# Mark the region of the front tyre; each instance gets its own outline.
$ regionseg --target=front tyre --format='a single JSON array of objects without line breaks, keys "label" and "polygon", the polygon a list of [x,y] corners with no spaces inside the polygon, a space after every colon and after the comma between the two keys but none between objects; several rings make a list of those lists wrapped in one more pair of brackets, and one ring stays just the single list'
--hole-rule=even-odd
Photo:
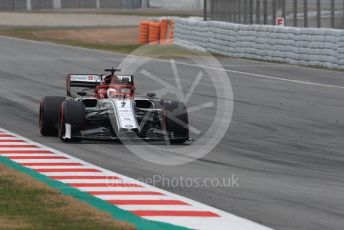
[{"label": "front tyre", "polygon": [[[81,132],[84,128],[85,122],[85,107],[83,103],[81,102],[70,100],[66,100],[61,106],[60,113],[59,130],[58,134],[60,138],[63,142],[80,142],[81,140]],[[68,127],[69,126],[70,126],[70,130],[66,130],[66,123]]]},{"label": "front tyre", "polygon": [[39,116],[39,127],[41,135],[46,136],[58,136],[58,131],[59,113],[62,102],[65,101],[65,97],[51,96],[46,96],[48,97],[43,97],[40,103]]},{"label": "front tyre", "polygon": [[180,144],[184,143],[189,140],[189,126],[187,109],[184,103],[175,101],[165,101],[164,104],[164,109],[165,121],[166,129],[167,131],[172,133],[174,135],[169,138],[170,143],[173,144]]}]

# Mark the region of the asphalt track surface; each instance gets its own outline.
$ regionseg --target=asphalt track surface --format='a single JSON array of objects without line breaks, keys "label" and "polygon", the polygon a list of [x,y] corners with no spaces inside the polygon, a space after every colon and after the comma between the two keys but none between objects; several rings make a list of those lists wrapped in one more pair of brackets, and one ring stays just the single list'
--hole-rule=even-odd
[{"label": "asphalt track surface", "polygon": [[[47,95],[65,95],[65,73],[99,73],[106,67],[118,65],[125,56],[64,46],[0,37],[0,126],[11,131],[94,164],[134,178],[150,178],[154,175],[164,175],[168,177],[181,177],[200,178],[211,177],[220,178],[234,176],[239,177],[239,187],[226,188],[218,186],[193,188],[155,185],[164,189],[204,203],[234,214],[276,229],[342,229],[344,225],[344,144],[343,140],[344,120],[344,73],[340,72],[278,64],[235,59],[219,59],[229,76],[232,84],[234,97],[234,110],[232,122],[224,137],[214,150],[202,158],[187,164],[176,166],[167,166],[150,163],[136,156],[120,143],[86,142],[79,144],[66,144],[53,137],[41,137],[38,131],[38,111],[40,98]],[[174,80],[165,62],[153,60],[145,67],[167,81]],[[190,114],[191,124],[203,131],[212,120],[211,109],[202,113]],[[197,66],[186,64],[178,64],[178,71],[183,72],[182,85],[187,85],[193,81],[199,70]],[[200,97],[195,97],[192,103],[198,104],[212,97],[212,88],[206,82],[200,84],[195,93]],[[149,90],[152,84],[142,76],[137,76],[136,87],[143,91]]]}]

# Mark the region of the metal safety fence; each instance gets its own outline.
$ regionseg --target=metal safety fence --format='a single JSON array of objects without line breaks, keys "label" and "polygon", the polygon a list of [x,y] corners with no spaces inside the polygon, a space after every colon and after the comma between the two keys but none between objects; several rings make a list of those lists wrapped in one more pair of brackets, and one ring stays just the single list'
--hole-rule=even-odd
[{"label": "metal safety fence", "polygon": [[0,11],[9,11],[32,10],[48,10],[71,9],[110,9],[114,8],[123,9],[129,9],[142,8],[142,0],[0,0]]},{"label": "metal safety fence", "polygon": [[242,24],[259,24],[272,25],[276,24],[276,19],[283,18],[286,26],[298,27],[333,28],[344,29],[344,0],[205,0],[205,19],[225,21]]}]

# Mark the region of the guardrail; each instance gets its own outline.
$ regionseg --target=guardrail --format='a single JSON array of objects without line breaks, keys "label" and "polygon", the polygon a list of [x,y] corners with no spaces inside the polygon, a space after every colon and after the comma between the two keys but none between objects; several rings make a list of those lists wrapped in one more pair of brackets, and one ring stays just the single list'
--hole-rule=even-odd
[{"label": "guardrail", "polygon": [[189,49],[195,49],[195,44],[213,53],[228,56],[255,59],[259,60],[285,62],[292,64],[320,66],[330,68],[339,68],[344,69],[344,30],[338,30],[332,29],[281,27],[265,25],[246,25],[215,21],[204,21],[200,18],[192,18],[186,19],[175,17],[175,34],[174,32],[175,43],[180,45]]}]

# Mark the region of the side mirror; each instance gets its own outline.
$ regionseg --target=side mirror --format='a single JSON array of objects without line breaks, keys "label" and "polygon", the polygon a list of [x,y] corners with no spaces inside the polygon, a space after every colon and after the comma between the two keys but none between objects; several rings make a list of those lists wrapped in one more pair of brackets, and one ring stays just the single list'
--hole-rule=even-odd
[{"label": "side mirror", "polygon": [[77,92],[78,95],[83,97],[87,95],[87,94],[88,93],[84,92],[80,91],[82,92]]}]

